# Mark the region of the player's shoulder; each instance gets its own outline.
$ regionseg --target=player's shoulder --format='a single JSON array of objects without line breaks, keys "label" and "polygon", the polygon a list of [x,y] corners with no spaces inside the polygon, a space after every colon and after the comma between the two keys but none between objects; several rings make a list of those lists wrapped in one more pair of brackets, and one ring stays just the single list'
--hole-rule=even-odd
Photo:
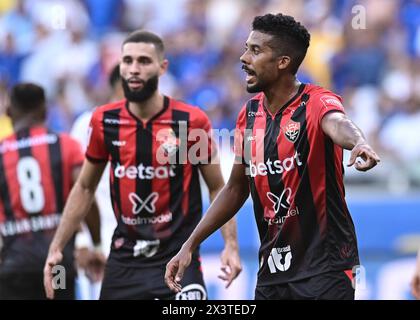
[{"label": "player's shoulder", "polygon": [[310,96],[312,101],[319,102],[321,102],[321,104],[328,105],[337,105],[338,107],[342,107],[342,98],[337,94],[332,91],[327,89],[323,87],[312,84],[306,84],[305,92]]},{"label": "player's shoulder", "polygon": [[[261,99],[265,98],[263,92],[261,92],[253,96],[244,103],[239,112],[239,114],[238,118],[241,118],[246,117],[246,114],[252,111],[253,112],[257,112]],[[251,110],[251,109],[255,109],[256,110]]]},{"label": "player's shoulder", "polygon": [[195,106],[190,104],[183,101],[172,98],[168,98],[170,99],[170,105],[172,110],[188,113],[188,117],[190,121],[190,123],[193,123],[202,120],[206,120],[209,118],[208,117],[204,110],[202,110],[199,106]]},{"label": "player's shoulder", "polygon": [[105,112],[113,110],[120,110],[124,108],[126,103],[126,101],[125,99],[117,101],[99,106],[97,106],[93,111],[92,118],[98,118],[98,117],[102,118],[102,116]]}]

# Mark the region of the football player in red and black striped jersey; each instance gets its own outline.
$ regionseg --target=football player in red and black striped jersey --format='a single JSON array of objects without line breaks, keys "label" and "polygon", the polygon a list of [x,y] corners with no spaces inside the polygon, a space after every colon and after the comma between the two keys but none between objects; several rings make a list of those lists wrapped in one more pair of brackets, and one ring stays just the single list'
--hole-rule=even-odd
[{"label": "football player in red and black striped jersey", "polygon": [[[236,161],[229,181],[181,251],[167,266],[166,282],[175,292],[181,289],[179,281],[195,247],[220,225],[234,216],[251,192],[255,216],[261,242],[259,253],[259,267],[255,299],[354,299],[354,289],[352,285],[352,269],[359,264],[357,244],[354,226],[346,204],[343,180],[343,149],[352,150],[349,166],[355,164],[356,170],[367,171],[381,161],[366,141],[362,133],[346,115],[340,97],[325,89],[314,85],[301,83],[296,78],[297,71],[306,54],[310,38],[308,31],[291,16],[268,14],[254,18],[252,31],[247,39],[245,52],[240,59],[246,74],[247,92],[258,94],[247,102],[238,115],[235,148]],[[360,156],[364,161],[356,160]]]},{"label": "football player in red and black striped jersey", "polygon": [[[164,57],[164,46],[162,40],[154,34],[146,31],[136,31],[123,42],[120,69],[126,99],[99,107],[94,111],[91,121],[86,157],[80,178],[69,198],[77,201],[79,206],[73,206],[70,200],[64,214],[65,220],[60,226],[50,249],[50,254],[45,267],[45,284],[48,295],[52,297],[51,284],[51,268],[58,262],[57,258],[71,233],[80,220],[76,212],[78,208],[86,208],[90,202],[106,163],[110,162],[110,180],[112,204],[118,224],[114,233],[101,291],[101,299],[206,299],[207,293],[203,280],[198,247],[194,252],[191,265],[184,278],[184,290],[175,295],[164,283],[164,272],[166,263],[181,247],[201,218],[202,206],[199,173],[201,173],[209,189],[211,201],[224,185],[219,164],[210,163],[212,158],[216,156],[216,150],[210,135],[210,122],[204,111],[161,94],[158,89],[158,79],[167,70],[168,62]],[[223,272],[222,277],[229,285],[241,270],[236,237],[236,223],[231,219],[222,230],[226,246],[222,254]]]},{"label": "football player in red and black striped jersey", "polygon": [[[44,124],[46,116],[46,106],[44,90],[35,84],[17,84],[11,91],[11,101],[8,113],[11,118],[15,132],[0,142],[0,236],[3,242],[0,259],[0,299],[46,299],[43,287],[43,269],[49,246],[60,220],[64,205],[74,181],[79,173],[83,158],[80,145],[68,135],[55,133],[47,129]],[[61,264],[65,269],[66,276],[65,287],[57,291],[57,298],[74,299],[74,281],[75,273],[73,259],[74,244],[72,240],[63,251],[63,260]],[[95,243],[100,242],[99,227],[99,213],[95,204],[90,211],[87,222]]]}]

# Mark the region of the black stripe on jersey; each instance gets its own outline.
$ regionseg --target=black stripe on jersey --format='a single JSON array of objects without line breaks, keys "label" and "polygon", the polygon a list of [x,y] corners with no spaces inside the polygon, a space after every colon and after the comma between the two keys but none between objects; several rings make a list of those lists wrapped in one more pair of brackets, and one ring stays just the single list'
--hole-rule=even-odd
[{"label": "black stripe on jersey", "polygon": [[[174,122],[172,126],[175,136],[180,140],[180,144],[176,153],[172,157],[170,163],[175,165],[174,166],[175,177],[170,177],[170,191],[169,210],[174,214],[182,214],[181,210],[182,208],[182,196],[183,192],[184,176],[184,162],[182,158],[186,156],[185,154],[180,154],[180,152],[185,153],[182,151],[186,150],[188,129],[189,117],[189,113],[178,110],[172,110],[172,119]],[[196,192],[201,194],[199,189],[197,189]],[[197,196],[193,196],[195,201],[197,198]],[[189,199],[190,202],[193,199]],[[189,210],[188,213],[192,213]]]},{"label": "black stripe on jersey", "polygon": [[[192,166],[192,173],[191,180],[188,192],[189,193],[188,214],[185,219],[184,224],[187,225],[196,226],[200,220],[202,215],[202,198],[201,189],[200,185],[199,178],[198,166]],[[193,231],[193,228],[189,229]]]},{"label": "black stripe on jersey", "polygon": [[3,159],[3,155],[4,154],[0,153],[0,197],[3,204],[4,209],[7,221],[12,221],[15,219],[14,216],[11,204],[10,197],[9,189],[5,173],[5,171]]},{"label": "black stripe on jersey", "polygon": [[[142,123],[138,121],[137,123],[136,140],[136,164],[141,164],[145,167],[150,167],[153,165],[152,161],[153,151],[152,149],[153,145],[152,124],[151,120],[147,122],[146,128],[144,128]],[[145,199],[152,193],[152,179],[136,179],[136,193],[140,198]],[[144,212],[139,213],[144,215]]]},{"label": "black stripe on jersey", "polygon": [[[282,115],[282,113],[278,113],[273,120],[269,114],[266,118],[266,122],[264,142],[264,160],[266,164],[269,160],[272,164],[279,159],[278,154],[278,148],[277,139],[280,132],[280,126]],[[284,189],[284,186],[281,175],[271,174],[268,173],[267,175],[270,191],[277,196],[280,197]],[[275,216],[285,214],[284,210],[280,210]]]},{"label": "black stripe on jersey", "polygon": [[[300,182],[298,191],[296,189],[295,204],[304,215],[298,215],[300,226],[302,240],[305,248],[309,247],[311,243],[318,243],[313,241],[315,238],[313,233],[317,233],[317,239],[320,235],[318,221],[316,216],[317,212],[313,199],[312,187],[310,181],[309,171],[304,169],[304,165],[300,166],[296,165],[301,180]],[[307,123],[306,118],[306,106],[310,96],[307,94],[303,94],[301,100],[301,104],[296,110],[290,120],[300,123],[300,132],[298,138],[294,143],[295,150],[298,154],[299,159],[303,164],[307,164],[310,150],[310,146],[306,127]],[[315,213],[310,215],[306,213]]]},{"label": "black stripe on jersey", "polygon": [[[55,144],[49,144],[48,149],[49,147],[49,153],[51,173],[53,180],[55,193],[56,203],[56,212],[61,213],[64,208],[64,202],[65,204],[63,193],[63,175],[62,158],[61,143],[61,139],[57,136],[58,138]],[[55,134],[52,132],[48,131],[49,134]]]},{"label": "black stripe on jersey", "polygon": [[[249,169],[250,162],[252,158],[251,149],[250,144],[253,142],[247,137],[252,137],[252,133],[254,125],[255,120],[255,116],[248,116],[251,114],[255,115],[258,110],[259,104],[259,100],[251,100],[247,102],[246,111],[246,128],[243,139],[243,147],[246,167]],[[256,189],[254,178],[253,179],[250,174],[248,176],[251,195],[253,200],[254,213],[260,235],[267,234],[268,230],[268,226],[264,219],[264,212],[263,207]]]},{"label": "black stripe on jersey", "polygon": [[[113,145],[111,141],[119,140],[119,125],[115,125],[111,123],[119,123],[121,109],[115,109],[104,112],[102,121],[104,130],[104,139],[106,147],[108,151],[112,156],[111,168],[114,173],[116,165],[120,163],[120,155],[119,148]],[[122,210],[121,210],[120,187],[119,178],[114,175],[113,178],[114,184],[110,178],[110,189],[112,196],[112,204],[114,208],[114,212],[118,214],[116,215],[121,219]],[[116,120],[115,122],[111,121],[106,122],[105,119],[109,119]]]},{"label": "black stripe on jersey", "polygon": [[[18,162],[22,159],[26,157],[32,157],[32,151],[30,145],[29,147],[19,148],[18,149],[19,158]],[[30,137],[30,130],[29,128],[25,128],[16,132],[16,141],[18,141],[22,139],[26,139]],[[40,212],[31,212],[31,216],[35,216],[40,214]],[[46,197],[49,195],[43,195]],[[42,171],[41,174],[42,176]]]},{"label": "black stripe on jersey", "polygon": [[334,143],[330,138],[326,138],[325,145],[326,184],[326,199],[327,221],[330,232],[329,233],[330,243],[334,244],[330,250],[333,251],[335,247],[341,249],[346,248],[346,255],[342,256],[343,252],[333,252],[332,255],[340,260],[345,259],[351,262],[350,264],[358,264],[357,242],[354,225],[340,192],[335,169],[335,160]]},{"label": "black stripe on jersey", "polygon": [[[26,129],[22,129],[17,132],[16,133],[16,141],[18,141],[22,139],[26,139],[30,137],[30,132],[29,128],[24,128]],[[18,148],[19,159],[26,157],[31,157],[32,155],[31,148],[29,147],[26,147],[22,148]]]}]

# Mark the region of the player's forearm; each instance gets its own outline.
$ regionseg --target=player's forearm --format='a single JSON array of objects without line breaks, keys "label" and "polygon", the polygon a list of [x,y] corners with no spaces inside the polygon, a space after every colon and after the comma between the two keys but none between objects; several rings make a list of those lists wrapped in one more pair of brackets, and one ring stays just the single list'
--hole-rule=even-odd
[{"label": "player's forearm", "polygon": [[235,217],[233,217],[221,227],[221,232],[224,239],[225,244],[226,248],[228,246],[232,248],[238,248],[237,236],[237,232],[236,221]]},{"label": "player's forearm", "polygon": [[67,243],[76,231],[91,207],[94,197],[94,191],[84,188],[77,182],[72,189],[66,203],[60,223],[50,247],[50,251],[62,251]]},{"label": "player's forearm", "polygon": [[339,145],[345,149],[349,150],[353,149],[355,145],[365,142],[365,138],[362,132],[350,119],[346,118],[338,118],[331,122],[331,128],[327,133],[335,144]]},{"label": "player's forearm", "polygon": [[[201,242],[231,219],[242,206],[248,196],[248,191],[241,186],[231,186],[228,184],[223,188],[209,208],[207,212],[187,241],[183,246],[189,249],[191,252],[195,250]],[[234,238],[236,243],[236,225],[234,220],[231,221],[226,228],[224,233],[230,238],[228,239]],[[233,223],[235,227],[233,228],[231,223]]]},{"label": "player's forearm", "polygon": [[85,218],[85,221],[92,239],[93,244],[96,246],[100,244],[101,243],[100,224],[100,218],[99,209],[97,205],[96,201],[92,201],[92,204]]}]

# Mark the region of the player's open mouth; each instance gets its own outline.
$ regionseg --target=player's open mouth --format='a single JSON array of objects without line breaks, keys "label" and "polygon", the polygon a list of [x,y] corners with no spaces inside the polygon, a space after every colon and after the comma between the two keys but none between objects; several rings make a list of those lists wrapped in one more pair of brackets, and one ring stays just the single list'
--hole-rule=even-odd
[{"label": "player's open mouth", "polygon": [[143,87],[144,85],[144,81],[138,80],[130,80],[129,79],[128,84],[131,89],[139,89]]},{"label": "player's open mouth", "polygon": [[255,72],[244,65],[243,64],[242,68],[245,72],[247,74],[246,77],[246,82],[249,82],[255,78],[256,74]]}]

